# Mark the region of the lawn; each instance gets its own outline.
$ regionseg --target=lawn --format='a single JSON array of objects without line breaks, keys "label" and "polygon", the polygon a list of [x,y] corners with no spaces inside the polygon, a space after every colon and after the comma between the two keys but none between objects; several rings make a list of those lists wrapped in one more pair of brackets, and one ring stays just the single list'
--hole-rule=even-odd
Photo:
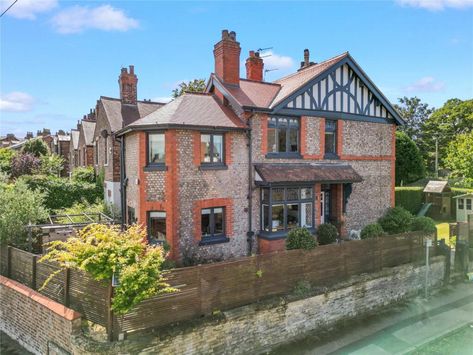
[{"label": "lawn", "polygon": [[473,352],[473,325],[467,325],[445,336],[430,342],[409,353],[409,355],[442,355],[446,354],[465,355],[471,355]]}]

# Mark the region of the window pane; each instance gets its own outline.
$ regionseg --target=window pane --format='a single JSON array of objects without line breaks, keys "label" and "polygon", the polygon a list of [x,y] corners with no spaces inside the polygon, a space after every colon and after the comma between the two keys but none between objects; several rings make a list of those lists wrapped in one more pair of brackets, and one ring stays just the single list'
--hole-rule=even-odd
[{"label": "window pane", "polygon": [[263,197],[263,201],[268,202],[269,202],[269,194],[270,190],[268,188],[264,188],[263,190],[262,188],[263,194],[262,193]]},{"label": "window pane", "polygon": [[277,152],[277,143],[276,145],[277,139],[277,129],[273,128],[268,128],[267,148],[267,151],[271,153],[272,152]]},{"label": "window pane", "polygon": [[150,244],[155,244],[159,242],[164,242],[166,239],[166,212],[150,212],[149,219],[150,224],[149,227],[149,240]]},{"label": "window pane", "polygon": [[325,127],[325,131],[328,132],[335,132],[336,130],[336,121],[334,120],[326,120]]},{"label": "window pane", "polygon": [[290,129],[289,132],[290,132],[289,141],[289,146],[290,152],[298,152],[298,130],[296,129]]},{"label": "window pane", "polygon": [[276,127],[277,123],[277,119],[274,117],[272,117],[268,122],[268,127]]},{"label": "window pane", "polygon": [[157,164],[158,163],[165,163],[165,138],[164,134],[160,133],[161,134],[150,134],[149,137],[149,163],[153,163]]},{"label": "window pane", "polygon": [[458,208],[460,209],[464,209],[464,201],[463,199],[459,199],[458,202]]},{"label": "window pane", "polygon": [[201,162],[205,162],[207,163],[211,162],[211,144],[210,135],[205,134],[201,134]]},{"label": "window pane", "polygon": [[263,230],[268,231],[270,231],[269,214],[269,206],[270,205],[264,204],[262,210],[263,229]]},{"label": "window pane", "polygon": [[223,136],[221,135],[213,135],[213,162],[216,163],[222,163],[223,161]]},{"label": "window pane", "polygon": [[466,209],[471,210],[472,208],[472,200],[470,199],[466,199]]},{"label": "window pane", "polygon": [[284,199],[284,188],[276,188],[272,189],[272,201],[283,201]]},{"label": "window pane", "polygon": [[287,151],[286,146],[286,140],[287,130],[284,128],[280,128],[278,132],[279,135],[278,140],[278,151],[281,152],[285,152]]},{"label": "window pane", "polygon": [[288,187],[287,192],[286,200],[298,200],[299,198],[299,189],[297,188],[289,188]]},{"label": "window pane", "polygon": [[309,228],[312,227],[312,212],[313,206],[312,202],[307,202],[309,203],[302,203],[301,206],[301,227],[305,227]]},{"label": "window pane", "polygon": [[289,125],[292,127],[297,127],[299,126],[299,122],[298,119],[290,119],[289,121]]},{"label": "window pane", "polygon": [[308,199],[312,198],[312,188],[301,188],[301,199]]},{"label": "window pane", "polygon": [[325,135],[325,153],[335,153],[336,151],[335,145],[336,145],[335,137],[335,133],[331,132],[326,132]]},{"label": "window pane", "polygon": [[288,204],[287,207],[287,229],[291,229],[297,227],[299,224],[299,204]]},{"label": "window pane", "polygon": [[207,236],[211,235],[211,231],[210,226],[211,228],[210,220],[211,210],[209,209],[203,209],[201,212],[201,228],[202,236]]},{"label": "window pane", "polygon": [[271,221],[272,219],[271,225],[273,233],[274,232],[282,230],[284,230],[284,206],[282,205],[273,205],[272,208],[272,214]]},{"label": "window pane", "polygon": [[215,208],[214,211],[214,224],[215,222],[214,229],[214,234],[223,234],[224,230],[223,226],[224,226],[223,208]]}]

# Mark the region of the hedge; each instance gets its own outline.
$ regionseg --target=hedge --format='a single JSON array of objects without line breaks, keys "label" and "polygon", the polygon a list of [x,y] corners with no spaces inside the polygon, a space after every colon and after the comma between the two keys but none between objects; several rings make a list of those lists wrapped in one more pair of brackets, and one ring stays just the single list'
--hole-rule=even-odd
[{"label": "hedge", "polygon": [[37,189],[45,192],[45,206],[49,211],[54,211],[65,208],[68,208],[81,201],[85,201],[91,204],[103,199],[103,189],[96,184],[92,183],[70,180],[67,178],[63,178],[40,175],[25,175],[22,178],[31,189]]},{"label": "hedge", "polygon": [[400,206],[404,208],[414,215],[418,213],[422,206],[424,198],[423,187],[395,187],[395,200],[396,206]]}]

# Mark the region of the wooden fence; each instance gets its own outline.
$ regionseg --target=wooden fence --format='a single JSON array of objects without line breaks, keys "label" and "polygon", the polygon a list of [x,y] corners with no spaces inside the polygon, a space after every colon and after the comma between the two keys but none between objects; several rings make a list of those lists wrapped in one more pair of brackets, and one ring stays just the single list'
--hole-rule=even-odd
[{"label": "wooden fence", "polygon": [[[294,250],[242,258],[236,260],[176,269],[170,271],[167,277],[170,284],[180,290],[176,293],[153,297],[142,302],[129,313],[123,316],[114,316],[109,309],[113,293],[110,284],[95,281],[85,274],[74,270],[62,271],[61,277],[57,277],[41,292],[83,314],[84,318],[107,327],[109,336],[114,338],[120,333],[164,326],[168,324],[210,314],[216,310],[225,310],[258,301],[271,296],[280,295],[290,292],[302,281],[309,282],[312,287],[326,287],[358,274],[376,272],[385,267],[391,267],[420,260],[424,257],[423,235],[417,232],[369,240],[353,241],[318,247],[310,251]],[[2,257],[1,272],[6,275],[35,289],[41,286],[49,274],[58,268],[53,265],[37,262],[38,256],[13,248],[1,248]]]}]

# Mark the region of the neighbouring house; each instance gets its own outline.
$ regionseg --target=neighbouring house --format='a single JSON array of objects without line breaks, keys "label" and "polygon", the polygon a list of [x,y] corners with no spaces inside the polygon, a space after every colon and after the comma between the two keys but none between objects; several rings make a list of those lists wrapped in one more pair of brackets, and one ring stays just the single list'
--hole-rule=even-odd
[{"label": "neighbouring house", "polygon": [[79,129],[78,148],[78,166],[84,167],[89,166],[94,166],[94,134],[96,122],[94,116],[89,114],[84,116],[78,128]]},{"label": "neighbouring house", "polygon": [[258,52],[251,51],[246,61],[246,78],[240,78],[240,46],[235,33],[224,30],[221,39],[214,47],[215,73],[211,73],[205,94],[188,93],[119,130],[116,135],[121,139],[124,164],[122,171],[122,219],[129,223],[140,223],[147,226],[149,241],[155,243],[167,242],[171,247],[171,256],[181,262],[225,259],[247,255],[256,251],[262,253],[284,249],[287,232],[298,226],[306,227],[315,232],[321,223],[334,223],[344,238],[350,230],[357,230],[374,221],[394,204],[395,134],[396,126],[404,123],[397,112],[348,52],[319,63],[310,62],[308,49],[304,51],[304,58],[299,71],[271,83],[263,82],[264,62]]},{"label": "neighbouring house", "polygon": [[69,150],[69,171],[72,172],[75,168],[79,166],[79,147],[80,127],[80,123],[78,123],[77,128],[78,129],[71,129],[70,141]]},{"label": "neighbouring house", "polygon": [[104,198],[107,203],[114,206],[119,211],[121,206],[120,193],[120,144],[115,137],[115,132],[121,129],[125,126],[153,112],[162,106],[162,103],[147,101],[139,101],[137,98],[137,85],[138,79],[134,71],[134,66],[129,66],[129,70],[126,68],[122,68],[118,80],[120,91],[120,98],[114,98],[102,96],[97,102],[95,110],[90,112],[94,114],[96,123],[93,134],[94,156],[94,164],[97,174],[102,168],[104,171]]},{"label": "neighbouring house", "polygon": [[17,144],[20,143],[21,140],[17,138],[14,134],[10,133],[9,133],[5,135],[7,136],[1,136],[0,139],[1,148],[6,148]]},{"label": "neighbouring house", "polygon": [[459,195],[452,198],[456,201],[456,221],[459,222],[468,222],[468,217],[469,215],[473,215],[473,193],[466,193],[468,194]]},{"label": "neighbouring house", "polygon": [[64,176],[68,176],[70,169],[69,171],[70,165],[69,166],[70,145],[71,137],[69,133],[62,130],[59,130],[56,134],[51,137],[53,138],[50,142],[49,147],[51,152],[60,156],[64,159],[64,168],[61,174]]},{"label": "neighbouring house", "polygon": [[434,218],[450,218],[451,216],[452,193],[447,181],[438,181],[432,180],[428,182],[423,191],[425,196],[425,203],[432,203],[429,214]]}]

